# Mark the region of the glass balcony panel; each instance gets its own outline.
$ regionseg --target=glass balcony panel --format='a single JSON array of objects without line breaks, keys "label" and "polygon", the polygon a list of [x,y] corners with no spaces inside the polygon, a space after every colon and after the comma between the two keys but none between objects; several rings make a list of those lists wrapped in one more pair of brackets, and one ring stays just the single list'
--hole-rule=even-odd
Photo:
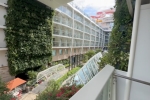
[{"label": "glass balcony panel", "polygon": [[60,23],[61,22],[60,17],[56,16],[54,16],[53,19],[55,22],[59,22]]}]

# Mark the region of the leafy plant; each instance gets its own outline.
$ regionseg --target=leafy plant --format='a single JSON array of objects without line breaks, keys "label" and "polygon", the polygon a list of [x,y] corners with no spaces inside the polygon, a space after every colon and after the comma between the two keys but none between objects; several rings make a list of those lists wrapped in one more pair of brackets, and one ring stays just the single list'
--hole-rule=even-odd
[{"label": "leafy plant", "polygon": [[81,67],[76,67],[70,71],[66,74],[57,80],[56,82],[60,85],[67,79],[70,77],[68,76],[71,76],[77,72],[80,68]]},{"label": "leafy plant", "polygon": [[93,50],[91,50],[86,53],[86,55],[88,56],[88,60],[89,59],[96,54],[95,53]]},{"label": "leafy plant", "polygon": [[51,57],[52,49],[52,19],[54,12],[52,9],[40,3],[36,0],[8,0],[8,4],[7,15],[4,16],[6,20],[6,26],[7,28],[5,29],[6,37],[5,39],[7,43],[8,51],[8,63],[11,75],[15,75],[19,73],[24,72],[26,69],[44,65],[50,62],[51,62],[52,56]]},{"label": "leafy plant", "polygon": [[108,54],[101,59],[101,61],[100,66],[104,66],[105,64],[109,64],[113,66],[117,69],[125,71],[127,71],[128,67],[128,61],[130,48],[131,36],[132,32],[132,28],[133,20],[129,13],[128,8],[126,2],[126,0],[116,0],[116,4],[115,6],[116,10],[114,14],[114,26],[112,31],[111,34],[109,46]]},{"label": "leafy plant", "polygon": [[88,55],[84,54],[86,55],[83,55],[83,61],[84,63],[88,61]]},{"label": "leafy plant", "polygon": [[37,73],[38,72],[32,71],[28,71],[27,74],[30,80],[35,79],[36,79]]},{"label": "leafy plant", "polygon": [[3,82],[2,81],[0,77],[0,100],[10,100],[12,97],[12,95],[5,93],[9,90],[6,88],[6,84]]},{"label": "leafy plant", "polygon": [[59,85],[56,83],[58,82],[56,82],[52,80],[52,81],[49,82],[49,90],[44,92],[41,94],[39,94],[36,100],[50,100],[48,99],[53,100],[69,100],[69,98],[70,98],[78,91],[82,88],[82,85],[76,85],[78,86],[74,85],[68,86],[64,86],[60,88],[59,89]]}]

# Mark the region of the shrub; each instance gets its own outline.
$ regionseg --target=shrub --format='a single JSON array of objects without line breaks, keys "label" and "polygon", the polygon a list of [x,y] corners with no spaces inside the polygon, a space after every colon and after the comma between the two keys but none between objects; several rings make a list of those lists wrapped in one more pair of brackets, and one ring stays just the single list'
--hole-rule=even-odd
[{"label": "shrub", "polygon": [[32,71],[28,71],[27,74],[29,78],[29,79],[33,80],[31,79],[36,79],[37,73],[38,72]]},{"label": "shrub", "polygon": [[82,88],[82,85],[77,85],[79,86],[74,85],[68,86],[64,86],[59,89],[58,86],[57,82],[53,81],[51,81],[50,86],[50,87],[49,91],[46,92],[39,95],[36,100],[69,100],[69,98],[70,98],[78,91]]},{"label": "shrub", "polygon": [[88,60],[89,59],[96,54],[95,53],[93,50],[91,50],[86,53],[86,55],[88,56]]},{"label": "shrub", "polygon": [[83,61],[84,63],[88,61],[88,55],[85,54],[83,57]]},{"label": "shrub", "polygon": [[3,82],[2,81],[0,77],[0,100],[10,100],[12,97],[12,95],[4,93],[9,90],[6,88],[6,84]]}]

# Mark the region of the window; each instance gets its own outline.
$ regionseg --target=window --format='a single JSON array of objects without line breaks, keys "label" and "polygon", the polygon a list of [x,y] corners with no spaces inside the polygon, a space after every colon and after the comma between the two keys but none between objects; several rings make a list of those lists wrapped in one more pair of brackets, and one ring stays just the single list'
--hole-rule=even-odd
[{"label": "window", "polygon": [[63,50],[61,49],[59,49],[59,55],[62,55],[63,54]]},{"label": "window", "polygon": [[68,54],[68,49],[65,49],[65,54]]},{"label": "window", "polygon": [[80,51],[82,50],[78,49],[78,52],[81,53]]},{"label": "window", "polygon": [[74,53],[76,53],[76,49],[74,49]]},{"label": "window", "polygon": [[56,56],[56,50],[52,50],[52,56]]}]

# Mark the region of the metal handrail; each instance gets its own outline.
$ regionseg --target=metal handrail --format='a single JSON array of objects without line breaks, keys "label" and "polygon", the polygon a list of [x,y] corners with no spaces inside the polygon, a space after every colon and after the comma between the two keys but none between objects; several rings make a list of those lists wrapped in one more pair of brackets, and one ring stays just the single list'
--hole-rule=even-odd
[{"label": "metal handrail", "polygon": [[149,85],[150,87],[150,83],[145,81],[133,78],[122,75],[116,74],[113,75],[115,76],[126,79],[137,82],[142,84]]}]

